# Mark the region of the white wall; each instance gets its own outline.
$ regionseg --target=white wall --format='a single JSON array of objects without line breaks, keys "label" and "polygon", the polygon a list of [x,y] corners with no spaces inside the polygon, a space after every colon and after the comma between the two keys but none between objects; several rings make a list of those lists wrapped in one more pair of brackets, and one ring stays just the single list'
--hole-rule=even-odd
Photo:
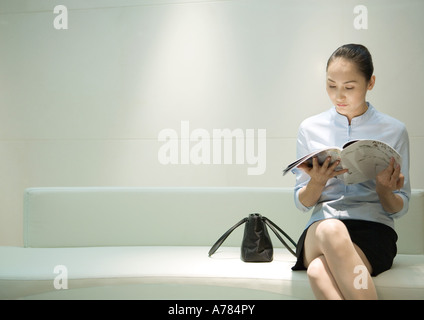
[{"label": "white wall", "polygon": [[[91,1],[75,0],[0,0],[0,245],[22,245],[22,194],[26,187],[54,186],[293,186],[294,176],[281,176],[282,167],[294,159],[297,128],[301,120],[329,108],[330,103],[325,90],[325,64],[330,54],[341,44],[356,42],[368,46],[374,58],[377,83],[368,98],[376,108],[403,121],[408,127],[411,144],[411,182],[413,188],[424,188],[424,173],[419,162],[424,156],[424,102],[424,39],[422,35],[424,28],[424,2],[420,0],[374,0],[348,1],[326,0],[232,0],[222,1],[192,0],[95,0]],[[165,129],[174,129],[180,134],[181,121],[189,121],[190,131],[200,128],[204,134],[212,134],[214,129],[241,129],[244,134],[250,129],[266,129],[266,171],[260,175],[247,175],[248,164],[161,164],[157,155],[164,142],[158,141],[158,134]],[[54,29],[54,6],[61,4],[68,8],[68,30]],[[354,29],[354,6],[364,4],[368,10],[368,30]]]}]

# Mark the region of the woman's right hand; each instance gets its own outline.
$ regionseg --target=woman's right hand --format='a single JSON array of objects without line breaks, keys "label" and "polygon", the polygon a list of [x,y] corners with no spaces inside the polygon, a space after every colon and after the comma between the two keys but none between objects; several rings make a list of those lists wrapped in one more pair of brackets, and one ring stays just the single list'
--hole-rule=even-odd
[{"label": "woman's right hand", "polygon": [[331,157],[327,157],[327,158],[322,165],[319,165],[317,157],[313,157],[312,162],[312,167],[307,165],[309,164],[303,163],[297,167],[302,170],[310,176],[312,181],[316,184],[320,185],[325,186],[328,180],[332,178],[345,173],[349,171],[347,170],[349,169],[335,170],[341,161],[339,159],[330,165]]},{"label": "woman's right hand", "polygon": [[305,162],[297,167],[302,170],[310,176],[311,178],[307,185],[301,189],[299,195],[299,199],[302,204],[307,207],[311,207],[315,205],[320,198],[321,194],[325,187],[328,180],[341,174],[348,172],[348,169],[336,170],[336,168],[339,164],[340,160],[335,161],[332,165],[331,163],[330,165],[331,157],[327,158],[322,165],[319,165],[317,157],[314,157],[312,163],[312,167],[308,166]]}]

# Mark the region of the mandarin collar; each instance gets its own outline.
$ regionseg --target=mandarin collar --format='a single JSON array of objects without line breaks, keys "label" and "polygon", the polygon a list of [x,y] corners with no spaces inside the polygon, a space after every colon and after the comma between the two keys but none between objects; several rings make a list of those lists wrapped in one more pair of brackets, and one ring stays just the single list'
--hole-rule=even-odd
[{"label": "mandarin collar", "polygon": [[[366,121],[371,118],[374,112],[374,107],[368,102],[366,102],[368,107],[366,111],[366,112],[359,116],[353,118],[351,122],[351,125],[358,125]],[[332,109],[335,121],[339,124],[345,125],[349,125],[347,117],[338,113],[335,106],[334,105]]]}]

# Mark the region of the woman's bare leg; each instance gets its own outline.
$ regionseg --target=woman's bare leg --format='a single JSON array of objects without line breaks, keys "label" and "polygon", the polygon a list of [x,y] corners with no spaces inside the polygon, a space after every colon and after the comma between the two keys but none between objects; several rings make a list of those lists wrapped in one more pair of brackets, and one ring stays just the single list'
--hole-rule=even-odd
[{"label": "woman's bare leg", "polygon": [[307,270],[308,278],[309,278],[312,290],[316,298],[320,300],[340,300],[344,299],[331,272],[325,258],[323,254],[313,260],[309,265]]},{"label": "woman's bare leg", "polygon": [[[363,252],[351,240],[347,229],[343,223],[336,219],[326,219],[315,223],[310,226],[305,239],[304,252],[304,264],[308,269],[307,273],[313,290],[317,298],[330,299],[377,299],[375,287],[370,275],[371,267]],[[363,276],[366,285],[359,287],[355,286],[355,278],[359,276]],[[366,274],[360,275],[354,271],[357,266],[366,266]]]}]

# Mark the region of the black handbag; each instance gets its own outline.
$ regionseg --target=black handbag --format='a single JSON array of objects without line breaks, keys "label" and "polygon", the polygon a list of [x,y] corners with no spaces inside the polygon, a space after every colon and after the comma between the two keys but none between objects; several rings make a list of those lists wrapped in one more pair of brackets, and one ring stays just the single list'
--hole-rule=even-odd
[{"label": "black handbag", "polygon": [[236,224],[223,234],[211,248],[209,252],[209,257],[215,253],[225,240],[236,228],[245,223],[245,226],[243,238],[241,246],[241,259],[245,262],[271,262],[273,259],[273,245],[267,229],[267,225],[272,230],[277,237],[290,252],[296,257],[295,253],[279,234],[278,231],[282,233],[296,248],[296,244],[285,232],[269,219],[257,213],[254,213],[243,219]]}]

